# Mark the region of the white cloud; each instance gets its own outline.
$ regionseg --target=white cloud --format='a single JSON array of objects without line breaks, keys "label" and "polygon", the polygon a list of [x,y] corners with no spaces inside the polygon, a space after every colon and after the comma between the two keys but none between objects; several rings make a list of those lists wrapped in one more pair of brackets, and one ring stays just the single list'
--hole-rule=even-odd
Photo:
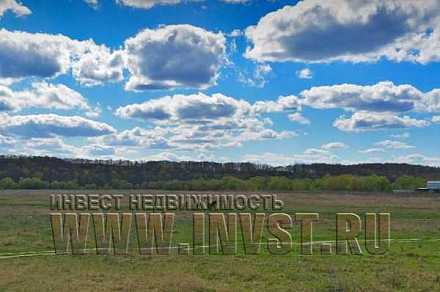
[{"label": "white cloud", "polygon": [[301,105],[297,97],[292,95],[290,96],[280,96],[277,101],[256,101],[253,106],[253,110],[257,113],[264,113],[283,112],[296,111],[301,109]]},{"label": "white cloud", "polygon": [[423,98],[421,102],[418,106],[417,110],[421,111],[430,112],[440,112],[440,89],[434,89],[431,91],[426,93]]},{"label": "white cloud", "polygon": [[336,120],[333,125],[340,130],[348,132],[359,132],[373,130],[396,129],[403,128],[418,127],[416,128],[426,127],[430,125],[430,121],[420,120],[414,119],[407,116],[400,117],[395,115],[394,113],[385,112],[381,113],[367,112],[363,111],[354,113],[350,118],[341,117]]},{"label": "white cloud", "polygon": [[158,99],[154,99],[140,104],[133,104],[117,109],[116,114],[122,117],[140,118],[146,120],[160,120],[183,121],[207,121],[225,118],[239,117],[250,112],[251,108],[250,104],[243,100],[239,100],[219,94],[213,94],[211,97],[202,93],[197,93],[199,94],[166,96]]},{"label": "white cloud", "polygon": [[84,147],[83,151],[85,150],[87,156],[92,157],[99,157],[110,158],[114,156],[116,152],[114,147],[112,147],[101,145],[91,144],[93,145],[88,145],[85,147]]},{"label": "white cloud", "polygon": [[57,157],[80,157],[84,154],[81,148],[66,143],[59,137],[55,137],[51,138],[39,138],[21,139],[17,141],[19,145],[15,150],[16,154],[30,155],[28,154],[32,152],[32,155],[47,156],[53,156],[55,153]]},{"label": "white cloud", "polygon": [[424,127],[429,125],[430,121],[417,120],[408,116],[399,117],[398,113],[422,112],[440,112],[440,90],[436,89],[427,92],[423,92],[412,86],[407,84],[401,85],[396,85],[392,82],[388,81],[384,81],[373,85],[366,85],[342,84],[338,85],[313,87],[307,90],[302,91],[298,96],[298,103],[302,105],[318,109],[340,109],[350,112],[357,112],[350,118],[340,118],[333,124],[340,129],[347,131],[359,131],[390,128]]},{"label": "white cloud", "polygon": [[116,0],[117,3],[126,6],[136,8],[145,9],[149,9],[157,5],[172,5],[176,4],[181,3],[181,0]]},{"label": "white cloud", "polygon": [[329,151],[323,149],[309,148],[304,151],[304,154],[309,155],[329,155]]},{"label": "white cloud", "polygon": [[266,75],[267,75],[272,72],[272,69],[270,65],[266,64],[258,64],[252,76],[248,77],[245,73],[241,72],[239,72],[238,80],[243,83],[249,86],[262,88],[265,86],[266,82]]},{"label": "white cloud", "polygon": [[2,110],[17,110],[27,108],[42,108],[67,110],[74,109],[80,109],[88,111],[92,111],[85,98],[78,92],[62,84],[52,84],[45,82],[32,82],[31,88],[20,91],[13,91],[8,87],[0,85],[0,104],[5,105],[9,105],[9,108],[2,106]]},{"label": "white cloud", "polygon": [[[204,1],[202,0],[184,0],[186,1],[180,0],[115,0],[116,3],[125,6],[133,8],[144,9],[150,9],[156,6],[170,5],[174,5],[187,2],[195,2]],[[83,0],[92,7],[96,7],[98,4],[98,0]]]},{"label": "white cloud", "polygon": [[313,77],[313,73],[309,68],[305,68],[303,69],[302,69],[296,72],[297,77],[301,79],[312,79]]},{"label": "white cloud", "polygon": [[104,46],[98,46],[92,40],[82,41],[74,40],[61,34],[55,35],[40,33],[31,33],[1,29],[0,32],[0,79],[7,80],[14,80],[30,77],[50,78],[67,73],[72,67],[74,77],[84,84],[89,85],[94,85],[99,84],[105,81],[120,80],[122,77],[122,62],[119,56],[119,52],[111,53],[109,49]]},{"label": "white cloud", "polygon": [[244,4],[250,2],[250,0],[220,0],[223,2],[230,4]]},{"label": "white cloud", "polygon": [[392,134],[391,137],[397,139],[406,139],[410,138],[410,134],[407,132],[403,132],[405,133],[397,134]]},{"label": "white cloud", "polygon": [[303,116],[301,113],[297,112],[298,113],[289,114],[288,117],[289,120],[295,122],[300,123],[298,124],[309,125],[311,123],[309,119]]},{"label": "white cloud", "polygon": [[349,111],[356,111],[395,112],[404,112],[412,110],[426,110],[426,107],[419,106],[426,101],[425,95],[430,95],[423,93],[416,88],[410,85],[396,85],[389,81],[385,81],[372,85],[363,86],[350,84],[343,84],[339,85],[314,87],[300,93],[301,101],[303,104],[314,108],[323,109],[340,108]]},{"label": "white cloud", "polygon": [[61,73],[65,73],[68,69],[70,64],[72,44],[72,40],[62,35],[52,35],[40,33],[35,34],[24,32],[12,32],[2,29],[0,32],[0,78],[19,78],[35,76],[38,77],[52,77]]},{"label": "white cloud", "polygon": [[272,153],[268,152],[261,154],[245,154],[242,160],[247,162],[260,163],[272,165],[277,166],[283,166],[297,164],[324,163],[339,163],[343,162],[335,155],[321,149],[306,149],[303,153],[297,154],[288,154]]},{"label": "white cloud", "polygon": [[147,29],[125,41],[125,51],[128,69],[132,75],[126,85],[126,89],[133,90],[160,89],[182,87],[205,88],[215,84],[221,67],[225,61],[225,37],[220,33],[213,33],[200,28],[189,25],[170,25],[152,29]]},{"label": "white cloud", "polygon": [[42,81],[44,82],[36,82],[32,83],[30,88],[19,91],[14,91],[7,87],[0,84],[0,111],[16,111],[31,108],[57,109],[64,110],[73,110],[75,109],[85,111],[85,114],[90,117],[98,117],[101,111],[99,106],[92,108],[84,97],[78,92],[62,84],[52,84]]},{"label": "white cloud", "polygon": [[383,57],[396,61],[414,61],[422,63],[440,60],[439,47],[440,31],[439,20],[440,16],[437,0],[415,1],[390,1],[382,0],[362,1],[340,0],[331,1],[309,0],[303,0],[292,6],[286,6],[261,18],[257,25],[247,28],[246,35],[252,45],[247,49],[246,56],[259,61],[292,61],[325,62],[338,60],[355,62],[370,61],[375,61]]},{"label": "white cloud", "polygon": [[84,0],[84,2],[93,8],[96,8],[98,5],[98,0]]},{"label": "white cloud", "polygon": [[236,121],[245,118],[254,117],[261,114],[296,110],[299,106],[297,100],[294,96],[280,96],[277,101],[258,101],[252,105],[248,102],[244,100],[240,100],[218,93],[210,96],[203,93],[198,94],[166,96],[157,99],[153,99],[139,104],[133,104],[121,107],[116,110],[117,115],[124,118],[135,118],[149,121],[188,122],[188,123],[216,121],[224,121],[224,119],[232,119]]},{"label": "white cloud", "polygon": [[54,114],[39,114],[35,115],[16,115],[12,116],[8,115],[0,115],[0,131],[1,131],[9,135],[13,135],[25,138],[48,138],[61,136],[64,137],[92,137],[111,134],[116,130],[107,124],[100,122],[98,122],[77,116],[62,116]]},{"label": "white cloud", "polygon": [[430,166],[439,167],[440,165],[440,157],[434,157],[416,153],[417,154],[413,154],[397,157],[394,162],[400,163],[404,163],[420,165],[426,165]]},{"label": "white cloud", "polygon": [[239,37],[244,35],[244,32],[239,29],[235,29],[231,31],[228,35],[230,37]]},{"label": "white cloud", "polygon": [[29,15],[31,14],[31,10],[27,7],[22,4],[23,3],[18,2],[15,0],[0,0],[0,17],[2,17],[7,11],[11,11],[12,12],[17,16],[24,16]]},{"label": "white cloud", "polygon": [[52,156],[68,158],[86,158],[91,159],[102,158],[106,159],[111,158],[124,158],[120,156],[116,157],[116,149],[107,146],[92,144],[81,146],[69,144],[64,141],[61,137],[40,138],[18,137],[13,137],[15,147],[10,147],[6,150],[8,154],[21,155],[29,155],[29,152],[36,156]]},{"label": "white cloud", "polygon": [[433,116],[432,118],[432,122],[435,123],[440,123],[440,116]]},{"label": "white cloud", "polygon": [[257,72],[261,74],[267,74],[271,72],[272,70],[271,66],[267,64],[261,64],[257,66]]},{"label": "white cloud", "polygon": [[371,148],[367,149],[358,151],[363,154],[372,154],[383,153],[386,151],[382,148]]},{"label": "white cloud", "polygon": [[124,61],[122,52],[118,51],[112,52],[107,47],[103,46],[91,45],[93,48],[82,55],[77,61],[72,64],[72,73],[76,80],[78,80],[81,85],[92,86],[101,85],[107,82],[115,82],[123,80]]},{"label": "white cloud", "polygon": [[24,103],[20,107],[41,107],[45,108],[68,109],[79,108],[87,111],[91,110],[85,98],[78,92],[62,84],[50,84],[46,82],[38,82],[32,84],[32,89],[27,92],[18,92],[20,102]]},{"label": "white cloud", "polygon": [[133,147],[140,147],[152,149],[161,149],[172,148],[168,143],[167,137],[170,133],[170,131],[164,128],[156,127],[152,129],[145,129],[136,127],[129,130],[125,130],[120,132],[105,136],[96,139],[97,142],[106,145],[114,146]]},{"label": "white cloud", "polygon": [[[362,160],[350,161],[341,159],[337,156],[330,153],[325,153],[311,150],[307,151],[309,154],[304,153],[300,154],[288,154],[272,153],[268,152],[260,154],[248,154],[243,157],[242,161],[248,161],[250,162],[267,164],[277,166],[283,166],[297,164],[326,163],[334,164],[335,163],[347,165],[347,164],[360,163],[382,163],[386,162],[393,163],[405,163],[423,165],[436,166],[436,167],[440,166],[440,157],[434,157],[421,154],[413,154],[394,157],[392,159],[386,160],[382,158]],[[365,154],[370,154],[384,152],[384,150],[382,149],[371,148],[364,151],[359,152]]]},{"label": "white cloud", "polygon": [[[141,9],[150,9],[154,7],[154,6],[173,5],[189,2],[200,2],[204,0],[115,0],[118,4],[129,7]],[[220,0],[223,2],[230,4],[244,4],[250,1],[251,0]],[[91,3],[95,5],[97,4],[97,0],[84,0],[87,2],[93,2]]]},{"label": "white cloud", "polygon": [[289,105],[289,100],[283,97],[269,106],[265,104],[252,105],[246,101],[237,99],[220,94],[206,95],[202,93],[197,94],[166,96],[161,98],[150,100],[140,104],[132,104],[116,109],[116,115],[125,118],[134,118],[146,121],[155,125],[154,132],[145,132],[138,129],[139,136],[149,136],[148,133],[168,143],[160,143],[171,147],[188,148],[199,147],[203,148],[239,146],[242,142],[271,139],[284,139],[296,136],[294,132],[284,131],[276,131],[269,128],[273,123],[260,115],[264,113],[281,110]]},{"label": "white cloud", "polygon": [[338,142],[330,142],[332,143],[328,143],[321,146],[322,149],[327,150],[331,150],[344,149],[348,148],[348,145],[344,144],[346,143]]},{"label": "white cloud", "polygon": [[192,160],[192,159],[185,156],[174,154],[176,153],[166,152],[161,152],[161,153],[153,155],[148,156],[148,158],[147,159],[151,161],[181,161],[188,160],[186,161]]},{"label": "white cloud", "polygon": [[375,145],[389,149],[408,149],[415,148],[415,147],[406,143],[399,141],[387,140],[386,140],[379,142],[375,143]]},{"label": "white cloud", "polygon": [[187,124],[168,126],[156,126],[153,128],[145,129],[137,127],[132,129],[94,139],[97,144],[141,150],[150,149],[177,149],[191,151],[198,150],[203,151],[215,148],[223,148],[240,146],[242,142],[272,139],[284,139],[294,137],[294,133],[285,131],[277,132],[271,129],[266,128],[265,125],[254,120],[254,124],[248,125],[228,124],[214,123],[206,125],[197,125]]}]

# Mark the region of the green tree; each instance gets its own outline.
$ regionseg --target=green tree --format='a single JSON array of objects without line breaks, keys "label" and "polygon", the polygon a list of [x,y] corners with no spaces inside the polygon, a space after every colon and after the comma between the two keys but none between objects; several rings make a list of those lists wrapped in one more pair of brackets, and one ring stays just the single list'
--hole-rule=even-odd
[{"label": "green tree", "polygon": [[8,177],[7,177],[0,180],[0,189],[13,189],[17,188],[17,184],[12,178]]},{"label": "green tree", "polygon": [[418,188],[421,188],[426,186],[426,180],[422,178],[418,177],[408,176],[401,176],[394,182],[393,187],[396,189],[414,190]]},{"label": "green tree", "polygon": [[19,188],[24,189],[44,189],[48,187],[48,183],[40,179],[40,178],[33,177],[31,178],[21,178],[18,184]]}]

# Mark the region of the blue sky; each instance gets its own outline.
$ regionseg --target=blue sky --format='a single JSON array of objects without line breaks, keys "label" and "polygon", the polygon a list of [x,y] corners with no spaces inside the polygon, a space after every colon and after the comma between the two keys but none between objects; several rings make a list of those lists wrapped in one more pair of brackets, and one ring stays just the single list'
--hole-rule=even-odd
[{"label": "blue sky", "polygon": [[349,164],[363,162],[403,162],[439,166],[440,88],[440,8],[436,1],[372,1],[344,0],[262,1],[96,0],[24,1],[0,0],[0,149],[3,154],[43,155],[100,159],[251,161],[278,165],[320,162]]}]

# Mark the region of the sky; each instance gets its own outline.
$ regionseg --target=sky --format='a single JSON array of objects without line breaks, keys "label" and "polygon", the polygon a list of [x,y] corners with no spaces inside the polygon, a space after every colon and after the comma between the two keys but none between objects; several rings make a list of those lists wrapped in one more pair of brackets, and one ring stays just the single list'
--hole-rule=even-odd
[{"label": "sky", "polygon": [[6,155],[43,155],[71,158],[144,160],[246,161],[276,165],[317,162],[347,164],[378,162],[393,162],[440,166],[440,6],[436,0],[405,1],[393,0],[276,1],[260,0],[58,0],[0,0],[0,153]]}]

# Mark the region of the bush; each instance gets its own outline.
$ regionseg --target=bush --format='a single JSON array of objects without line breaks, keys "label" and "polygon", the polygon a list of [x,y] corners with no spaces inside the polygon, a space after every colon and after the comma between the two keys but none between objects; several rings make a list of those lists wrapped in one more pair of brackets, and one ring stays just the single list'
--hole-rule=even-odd
[{"label": "bush", "polygon": [[426,186],[426,180],[422,178],[410,176],[401,176],[395,181],[393,185],[394,189],[414,190],[421,188]]},{"label": "bush", "polygon": [[15,189],[17,188],[17,184],[12,178],[8,177],[7,177],[0,180],[0,189]]},{"label": "bush", "polygon": [[23,178],[19,180],[18,187],[21,189],[43,189],[48,188],[49,184],[39,178],[38,178],[32,177],[34,178]]}]

